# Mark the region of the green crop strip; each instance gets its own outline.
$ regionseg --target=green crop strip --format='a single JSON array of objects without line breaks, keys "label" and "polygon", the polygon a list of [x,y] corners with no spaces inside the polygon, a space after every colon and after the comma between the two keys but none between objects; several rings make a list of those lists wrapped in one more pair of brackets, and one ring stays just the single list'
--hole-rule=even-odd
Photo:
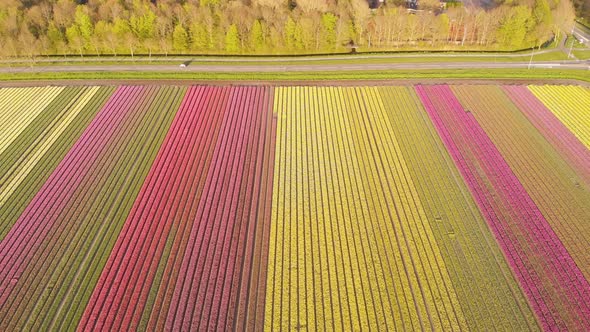
[{"label": "green crop strip", "polygon": [[590,83],[590,71],[584,70],[530,69],[481,69],[455,70],[441,69],[439,70],[389,70],[381,71],[313,72],[248,73],[215,73],[193,72],[87,72],[65,73],[34,73],[0,74],[0,80],[10,81],[61,80],[107,80],[126,79],[149,80],[190,80],[225,81],[287,81],[291,80],[299,81],[362,80],[416,79],[440,78],[445,79],[453,78],[460,79],[574,79]]}]

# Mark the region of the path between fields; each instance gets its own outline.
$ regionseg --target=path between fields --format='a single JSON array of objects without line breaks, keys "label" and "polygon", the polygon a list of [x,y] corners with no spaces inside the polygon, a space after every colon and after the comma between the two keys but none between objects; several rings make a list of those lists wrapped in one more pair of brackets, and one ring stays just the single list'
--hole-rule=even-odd
[{"label": "path between fields", "polygon": [[65,86],[107,86],[130,85],[159,85],[190,86],[197,85],[220,86],[332,86],[399,86],[430,85],[450,84],[455,85],[503,85],[507,84],[526,85],[542,85],[546,84],[557,85],[577,85],[590,88],[590,82],[573,79],[537,78],[423,78],[367,79],[308,80],[213,80],[191,79],[175,79],[163,78],[161,79],[86,79],[28,80],[0,81],[0,88],[9,87]]},{"label": "path between fields", "polygon": [[65,72],[223,72],[234,73],[238,72],[245,73],[276,72],[317,72],[340,71],[368,71],[391,70],[413,70],[436,69],[503,69],[542,68],[590,70],[590,61],[545,61],[529,63],[525,62],[447,62],[371,64],[327,64],[291,65],[218,65],[192,64],[183,69],[176,65],[106,65],[62,66],[10,67],[0,68],[0,73],[26,73]]},{"label": "path between fields", "polygon": [[329,55],[318,55],[282,56],[258,56],[245,57],[237,56],[193,55],[154,56],[150,57],[144,55],[135,57],[125,56],[116,57],[112,56],[102,56],[88,55],[84,57],[75,56],[59,57],[55,56],[49,57],[39,57],[34,61],[25,58],[15,59],[4,59],[0,60],[0,64],[24,64],[34,62],[35,64],[44,63],[58,63],[109,62],[129,62],[134,61],[143,62],[147,61],[164,62],[178,62],[178,63],[195,61],[202,62],[250,63],[271,62],[318,61],[329,61],[374,59],[419,58],[489,58],[516,58],[549,53],[560,51],[560,48],[551,48],[547,49],[513,53],[479,53],[475,51],[471,53],[465,52],[446,53],[426,52],[422,53],[418,51],[405,53],[375,54],[351,54]]}]

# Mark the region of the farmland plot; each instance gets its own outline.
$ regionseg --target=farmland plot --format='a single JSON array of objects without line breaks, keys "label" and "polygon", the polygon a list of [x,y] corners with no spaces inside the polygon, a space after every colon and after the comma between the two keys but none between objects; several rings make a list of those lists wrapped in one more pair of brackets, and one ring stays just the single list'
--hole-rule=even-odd
[{"label": "farmland plot", "polygon": [[498,149],[539,209],[586,277],[590,279],[590,251],[583,249],[590,241],[590,210],[590,187],[561,156],[529,121],[526,117],[508,98],[498,86],[480,86],[476,87],[456,86],[453,90],[464,107],[468,108]]},{"label": "farmland plot", "polygon": [[297,330],[561,330],[584,331],[590,330],[590,257],[587,250],[590,237],[590,90],[581,86],[463,85],[352,87],[149,86],[0,88],[0,331],[76,330],[80,331]]},{"label": "farmland plot", "polygon": [[[262,239],[268,231],[269,199],[266,198],[271,170],[273,123],[270,107],[272,96],[270,88],[222,88],[200,87],[189,89],[152,168],[130,213],[83,317],[80,328],[89,330],[116,329],[211,329],[225,330],[229,327],[256,327],[256,303],[248,301],[257,296],[261,273]],[[112,287],[115,279],[119,287]]]},{"label": "farmland plot", "polygon": [[172,117],[171,112],[163,112],[161,108],[173,106],[181,90],[174,88],[121,87],[111,98],[90,124],[13,226],[0,245],[2,271],[0,277],[1,290],[0,299],[0,322],[3,330],[24,329],[70,329],[76,325],[80,315],[80,302],[85,303],[104,264],[104,252],[109,252],[119,232],[121,224],[135,198]]},{"label": "farmland plot", "polygon": [[492,235],[461,177],[443,143],[429,119],[415,91],[410,87],[384,87],[379,89],[387,110],[387,114],[394,131],[401,138],[400,145],[406,158],[411,175],[415,181],[417,190],[436,239],[441,248],[441,253],[446,263],[469,328],[478,330],[513,329],[524,330],[535,325],[533,313],[529,309],[524,296],[516,296],[518,287]]},{"label": "farmland plot", "polygon": [[469,108],[465,109],[453,94],[452,90],[446,86],[425,87],[419,86],[417,90],[432,120],[468,184],[506,256],[522,288],[535,312],[543,329],[585,329],[589,323],[586,318],[590,313],[588,309],[590,285],[539,209],[494,144],[477,121]]}]

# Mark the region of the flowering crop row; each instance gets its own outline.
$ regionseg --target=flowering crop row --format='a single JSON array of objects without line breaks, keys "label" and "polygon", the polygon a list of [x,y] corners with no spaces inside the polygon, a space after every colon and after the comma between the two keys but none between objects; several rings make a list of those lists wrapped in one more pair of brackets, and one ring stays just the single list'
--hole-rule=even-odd
[{"label": "flowering crop row", "polygon": [[75,326],[82,309],[79,303],[85,303],[106,258],[105,254],[110,251],[123,221],[129,210],[173,116],[173,112],[163,111],[179,101],[177,97],[182,91],[177,88],[161,88],[123,87],[118,90],[93,120],[21,215],[0,245],[0,267],[0,319],[2,330],[27,329],[70,329]]},{"label": "flowering crop row", "polygon": [[88,119],[93,116],[106,100],[111,88],[71,88],[63,89],[59,95],[36,117],[0,155],[0,219],[0,240],[4,237],[19,215],[66,152],[88,123]]},{"label": "flowering crop row", "polygon": [[261,278],[262,240],[268,232],[268,180],[271,175],[273,121],[270,109],[272,95],[270,88],[227,88],[197,87],[189,89],[147,178],[132,209],[78,327],[85,330],[121,329],[224,330],[231,326],[256,328],[256,303],[249,300],[256,298]]},{"label": "flowering crop row", "polygon": [[572,168],[574,168],[581,180],[590,186],[590,150],[539,100],[534,96],[530,90],[523,86],[505,86],[503,88],[506,94],[510,97],[512,102],[525,114],[528,119],[553,146],[557,153],[560,153]]},{"label": "flowering crop row", "polygon": [[0,153],[2,153],[37,116],[55,99],[64,88],[62,87],[49,87],[45,88],[21,89],[19,88],[0,90],[0,102],[3,106],[0,112]]},{"label": "flowering crop row", "polygon": [[375,88],[302,88],[277,88],[275,109],[279,116],[272,226],[270,245],[265,328],[270,330],[304,327],[311,329],[356,330],[371,328],[379,330],[411,328],[458,329],[467,327],[446,267],[419,198],[412,178],[380,96]]}]

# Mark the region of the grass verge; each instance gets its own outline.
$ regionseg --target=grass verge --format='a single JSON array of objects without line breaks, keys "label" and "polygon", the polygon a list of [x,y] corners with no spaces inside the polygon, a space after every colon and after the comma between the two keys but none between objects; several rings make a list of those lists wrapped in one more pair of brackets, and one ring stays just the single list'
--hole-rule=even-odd
[{"label": "grass verge", "polygon": [[[415,63],[448,62],[528,62],[531,58],[529,54],[517,55],[520,53],[508,54],[479,54],[449,53],[447,54],[412,54],[386,55],[367,55],[363,58],[352,55],[348,58],[344,56],[334,56],[280,59],[276,58],[260,59],[238,59],[230,58],[223,60],[219,58],[211,58],[187,57],[182,59],[176,58],[153,59],[139,58],[135,60],[128,58],[122,58],[118,60],[94,58],[83,61],[77,61],[73,59],[69,61],[59,61],[51,62],[46,60],[37,62],[34,66],[55,66],[108,65],[175,65],[191,59],[192,64],[207,65],[238,65],[242,66],[277,65],[281,66],[288,65],[335,64],[333,65],[362,64]],[[568,60],[567,55],[557,50],[533,55],[533,61],[553,61]],[[24,61],[12,63],[0,63],[0,67],[28,67],[32,63]]]},{"label": "grass verge", "polygon": [[298,72],[248,73],[238,72],[234,73],[192,72],[88,72],[56,73],[0,73],[0,81],[25,81],[48,80],[121,80],[125,79],[144,80],[159,80],[163,79],[172,80],[232,81],[320,81],[343,80],[374,80],[407,79],[451,78],[456,79],[572,79],[590,82],[590,71],[582,70],[534,69],[467,69],[463,70],[451,69],[443,69],[439,70],[395,70],[339,72],[330,71],[326,72]]}]

